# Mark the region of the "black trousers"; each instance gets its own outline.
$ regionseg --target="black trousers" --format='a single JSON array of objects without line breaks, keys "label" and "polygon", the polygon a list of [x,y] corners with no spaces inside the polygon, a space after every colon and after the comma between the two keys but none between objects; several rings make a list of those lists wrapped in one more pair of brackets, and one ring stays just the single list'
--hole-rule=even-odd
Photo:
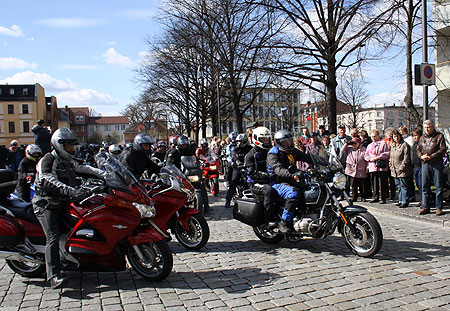
[{"label": "black trousers", "polygon": [[378,171],[376,172],[371,172],[370,175],[372,185],[373,197],[373,198],[379,200],[381,196],[381,201],[386,201],[388,188],[388,172],[386,171]]},{"label": "black trousers", "polygon": [[270,221],[274,219],[278,211],[278,207],[276,205],[276,201],[278,197],[277,191],[267,184],[260,184],[256,183],[249,186],[253,194],[257,197],[263,197],[263,202],[265,210],[264,217],[264,223],[268,223]]},{"label": "black trousers", "polygon": [[61,266],[59,252],[60,224],[60,220],[62,216],[62,209],[46,209],[37,215],[38,220],[41,224],[43,229],[46,236],[45,259],[46,263],[47,279],[50,280],[54,276],[61,272]]},{"label": "black trousers", "polygon": [[394,177],[391,175],[391,171],[389,169],[388,171],[388,179],[389,183],[388,190],[388,196],[390,200],[395,200],[396,196],[397,187],[395,181]]},{"label": "black trousers", "polygon": [[226,195],[226,206],[229,206],[231,203],[231,201],[236,191],[236,187],[238,186],[240,178],[240,172],[239,168],[234,168],[230,167],[230,172],[232,169],[232,172],[228,175],[231,175],[231,180],[229,188]]},{"label": "black trousers", "polygon": [[358,194],[363,199],[367,199],[367,187],[369,183],[369,178],[359,178],[351,177],[350,175],[350,181],[352,196],[352,201],[356,201]]}]

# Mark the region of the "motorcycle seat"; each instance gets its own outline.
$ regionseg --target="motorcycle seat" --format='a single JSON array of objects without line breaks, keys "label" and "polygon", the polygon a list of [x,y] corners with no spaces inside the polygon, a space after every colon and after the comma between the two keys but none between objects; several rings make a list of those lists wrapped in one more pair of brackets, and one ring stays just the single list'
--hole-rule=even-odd
[{"label": "motorcycle seat", "polygon": [[33,207],[31,202],[26,202],[19,200],[13,199],[11,200],[5,200],[0,202],[0,205],[6,208],[12,212],[16,217],[32,223],[39,224],[39,222],[34,213]]}]

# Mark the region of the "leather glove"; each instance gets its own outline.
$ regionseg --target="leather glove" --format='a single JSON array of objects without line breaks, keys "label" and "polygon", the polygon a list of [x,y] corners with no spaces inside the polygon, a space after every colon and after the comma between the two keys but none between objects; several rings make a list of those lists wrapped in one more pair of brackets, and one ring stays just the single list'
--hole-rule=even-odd
[{"label": "leather glove", "polygon": [[92,195],[92,191],[79,188],[79,190],[78,188],[73,196],[73,199],[76,201],[81,201],[87,198]]}]

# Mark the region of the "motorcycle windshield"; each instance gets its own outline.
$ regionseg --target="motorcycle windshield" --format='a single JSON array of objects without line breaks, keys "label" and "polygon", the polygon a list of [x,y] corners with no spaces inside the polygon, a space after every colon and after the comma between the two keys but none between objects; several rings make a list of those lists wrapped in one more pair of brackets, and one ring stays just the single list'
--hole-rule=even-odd
[{"label": "motorcycle windshield", "polygon": [[344,168],[339,160],[334,154],[330,154],[329,158],[327,159],[322,157],[317,154],[319,153],[310,153],[309,155],[311,156],[314,166],[321,167],[327,167],[334,170],[341,170]]},{"label": "motorcycle windshield", "polygon": [[164,174],[168,174],[178,178],[180,177],[182,178],[186,178],[184,174],[174,165],[168,165],[166,166],[161,168],[160,173],[160,175]]},{"label": "motorcycle windshield", "polygon": [[184,169],[189,170],[196,169],[198,168],[198,164],[197,159],[194,155],[192,156],[181,156],[181,162]]},{"label": "motorcycle windshield", "polygon": [[206,162],[211,163],[216,161],[216,158],[211,156],[209,156],[205,158]]},{"label": "motorcycle windshield", "polygon": [[95,156],[95,160],[99,169],[104,170],[107,174],[105,180],[110,187],[118,189],[127,189],[131,186],[139,182],[135,177],[117,158],[106,152],[100,152]]}]

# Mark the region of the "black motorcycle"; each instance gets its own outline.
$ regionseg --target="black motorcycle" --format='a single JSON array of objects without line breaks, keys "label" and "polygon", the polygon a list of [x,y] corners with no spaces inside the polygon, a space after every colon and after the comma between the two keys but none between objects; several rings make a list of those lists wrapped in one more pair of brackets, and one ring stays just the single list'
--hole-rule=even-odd
[{"label": "black motorcycle", "polygon": [[190,156],[181,156],[181,161],[182,171],[186,176],[192,184],[195,189],[196,197],[196,203],[193,204],[201,213],[206,212],[207,207],[209,206],[207,193],[202,176],[202,169],[196,157],[194,155]]},{"label": "black motorcycle", "polygon": [[[383,237],[381,228],[377,220],[363,207],[354,205],[345,191],[346,178],[342,171],[342,164],[334,158],[329,161],[311,154],[315,166],[307,174],[305,184],[299,184],[300,192],[304,193],[306,208],[303,212],[299,207],[296,211],[293,221],[293,232],[288,234],[281,233],[278,228],[278,223],[281,218],[282,208],[284,201],[280,201],[280,210],[277,218],[268,223],[264,223],[264,207],[260,198],[255,198],[250,195],[246,195],[242,198],[234,200],[236,203],[233,208],[233,214],[234,218],[253,227],[254,232],[261,241],[268,243],[277,243],[285,238],[292,243],[307,238],[323,239],[335,232],[336,228],[342,235],[346,244],[353,253],[363,257],[371,257],[378,253],[382,245]],[[345,200],[339,202],[338,198],[344,196]],[[289,171],[294,172],[294,166]]]}]

